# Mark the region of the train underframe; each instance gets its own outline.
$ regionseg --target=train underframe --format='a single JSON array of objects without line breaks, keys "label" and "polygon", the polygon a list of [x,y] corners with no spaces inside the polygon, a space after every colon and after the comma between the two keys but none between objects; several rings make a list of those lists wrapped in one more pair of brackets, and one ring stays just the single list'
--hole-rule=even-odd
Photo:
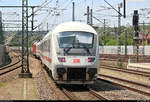
[{"label": "train underframe", "polygon": [[56,80],[55,80],[57,84],[93,84],[97,77],[97,68],[90,68],[82,67],[84,68],[78,67],[80,68],[76,67],[60,67],[56,69]]}]

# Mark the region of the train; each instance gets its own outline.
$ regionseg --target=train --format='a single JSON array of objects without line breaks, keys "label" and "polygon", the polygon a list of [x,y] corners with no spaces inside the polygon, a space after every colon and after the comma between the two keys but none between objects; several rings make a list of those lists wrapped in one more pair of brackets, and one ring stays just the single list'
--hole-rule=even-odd
[{"label": "train", "polygon": [[35,56],[40,58],[41,62],[45,65],[51,74],[52,77],[56,84],[69,84],[88,85],[92,85],[96,80],[98,75],[99,61],[99,38],[97,32],[89,25],[84,23],[78,22],[74,21],[76,22],[68,22],[62,23],[56,26],[54,29],[44,36],[42,40],[33,44],[33,51]]}]

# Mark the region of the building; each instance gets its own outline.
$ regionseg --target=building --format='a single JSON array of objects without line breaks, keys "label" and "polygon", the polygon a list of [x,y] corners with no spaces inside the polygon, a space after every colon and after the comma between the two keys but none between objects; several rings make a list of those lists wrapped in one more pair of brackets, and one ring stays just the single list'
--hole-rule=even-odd
[{"label": "building", "polygon": [[141,31],[139,34],[139,42],[142,46],[142,42],[144,41],[146,45],[150,44],[150,32],[146,33],[148,34],[143,34]]},{"label": "building", "polygon": [[147,45],[150,44],[150,31],[146,36],[146,43]]}]

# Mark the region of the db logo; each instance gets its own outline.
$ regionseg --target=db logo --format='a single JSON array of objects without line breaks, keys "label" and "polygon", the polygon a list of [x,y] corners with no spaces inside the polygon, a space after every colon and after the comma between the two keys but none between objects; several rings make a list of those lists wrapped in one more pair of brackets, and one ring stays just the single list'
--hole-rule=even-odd
[{"label": "db logo", "polygon": [[80,63],[80,59],[73,59],[73,63]]}]

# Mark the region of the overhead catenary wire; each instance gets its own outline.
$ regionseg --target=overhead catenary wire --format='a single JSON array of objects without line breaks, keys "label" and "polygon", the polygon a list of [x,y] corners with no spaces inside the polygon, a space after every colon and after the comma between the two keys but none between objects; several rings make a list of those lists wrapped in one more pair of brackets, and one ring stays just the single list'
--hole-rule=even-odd
[{"label": "overhead catenary wire", "polygon": [[[51,14],[52,14],[51,10],[50,10],[46,16],[45,16],[41,22],[42,23],[39,23],[35,28],[34,26],[34,31],[37,27],[38,28],[43,24],[46,22],[47,22],[47,20],[50,15]],[[57,12],[55,10],[57,10],[58,6],[58,4],[55,5],[57,5],[56,9],[54,10],[54,15],[51,16],[55,16],[58,14],[56,14]],[[50,9],[52,8],[48,8]],[[57,1],[57,3],[58,3],[58,2]],[[56,18],[57,17],[55,17],[55,18]]]},{"label": "overhead catenary wire", "polygon": [[73,0],[70,0],[64,7],[63,9],[67,9],[69,5],[70,4],[71,4]]},{"label": "overhead catenary wire", "polygon": [[[46,0],[40,7],[35,10],[33,13],[35,12],[27,17],[30,17],[39,11],[54,0],[50,0],[50,1],[49,0]],[[49,1],[49,2],[48,1]]]},{"label": "overhead catenary wire", "polygon": [[48,20],[47,19],[51,12],[49,12],[43,19],[40,24],[39,24],[35,27],[33,28],[35,29],[39,27],[44,23]]}]

